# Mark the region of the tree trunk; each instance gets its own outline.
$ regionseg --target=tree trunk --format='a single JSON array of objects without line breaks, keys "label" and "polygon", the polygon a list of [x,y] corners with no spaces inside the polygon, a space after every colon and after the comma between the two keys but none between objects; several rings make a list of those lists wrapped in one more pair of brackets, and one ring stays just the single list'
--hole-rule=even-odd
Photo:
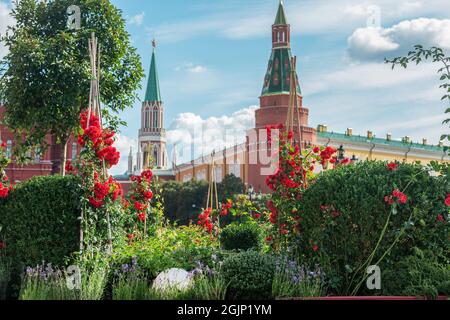
[{"label": "tree trunk", "polygon": [[62,146],[61,150],[60,159],[60,174],[63,176],[65,176],[66,170],[65,170],[67,154],[67,150],[68,138],[64,138],[64,140],[61,140],[61,146]]}]

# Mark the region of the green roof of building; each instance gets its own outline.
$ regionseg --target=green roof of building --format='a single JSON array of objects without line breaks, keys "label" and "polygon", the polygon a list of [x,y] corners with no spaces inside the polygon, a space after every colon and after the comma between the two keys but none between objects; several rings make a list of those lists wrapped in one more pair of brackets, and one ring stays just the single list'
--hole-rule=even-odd
[{"label": "green roof of building", "polygon": [[150,70],[148,78],[148,82],[146,91],[145,100],[146,101],[156,101],[160,102],[162,101],[160,91],[159,82],[156,64],[155,51],[155,47],[153,47]]},{"label": "green roof of building", "polygon": [[431,151],[438,152],[444,152],[444,148],[439,146],[431,145],[427,145],[419,143],[410,143],[402,141],[396,140],[389,140],[375,137],[371,139],[365,136],[355,135],[350,136],[342,133],[328,132],[317,132],[317,137],[328,138],[343,141],[347,141],[357,143],[371,143],[401,148],[407,149],[411,148]]},{"label": "green roof of building", "polygon": [[278,10],[277,15],[275,20],[274,25],[284,25],[288,24],[287,21],[284,9],[284,6],[283,1],[280,1]]},{"label": "green roof of building", "polygon": [[[291,61],[292,54],[290,48],[274,48],[271,55],[268,66],[267,72],[265,78],[262,92],[262,96],[284,93],[290,93],[290,79],[292,66]],[[297,93],[301,96],[301,90],[298,79],[297,73],[296,72],[297,82]]]}]

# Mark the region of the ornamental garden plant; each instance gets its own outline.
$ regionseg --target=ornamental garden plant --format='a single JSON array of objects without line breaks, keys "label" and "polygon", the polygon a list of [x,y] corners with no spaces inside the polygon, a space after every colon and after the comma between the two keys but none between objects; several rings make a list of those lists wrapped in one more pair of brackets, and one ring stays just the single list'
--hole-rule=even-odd
[{"label": "ornamental garden plant", "polygon": [[[386,295],[435,297],[449,294],[448,268],[450,252],[449,235],[450,189],[449,166],[434,163],[427,167],[417,164],[392,163],[371,161],[355,163],[345,159],[337,159],[335,149],[328,147],[299,148],[290,132],[279,126],[280,136],[270,135],[270,142],[279,140],[279,166],[266,182],[273,191],[271,195],[226,194],[216,209],[210,206],[200,210],[196,217],[181,226],[165,217],[164,184],[157,182],[150,167],[133,177],[130,191],[125,195],[119,184],[103,170],[115,165],[119,156],[115,146],[115,133],[109,128],[103,129],[97,115],[82,112],[77,140],[84,148],[78,160],[68,165],[69,175],[36,178],[13,187],[8,183],[8,195],[0,200],[0,282],[2,295],[27,300],[59,299],[64,300],[141,300],[186,299],[216,300],[231,299],[273,299],[334,296]],[[187,270],[189,284],[183,290],[175,286],[162,290],[153,286],[160,273],[174,268]],[[382,273],[382,288],[378,291],[369,291],[365,285],[367,278],[366,268],[371,265],[378,265]],[[82,272],[79,289],[67,289],[66,282],[70,265],[79,267]],[[315,166],[328,167],[326,171],[315,174]]]}]

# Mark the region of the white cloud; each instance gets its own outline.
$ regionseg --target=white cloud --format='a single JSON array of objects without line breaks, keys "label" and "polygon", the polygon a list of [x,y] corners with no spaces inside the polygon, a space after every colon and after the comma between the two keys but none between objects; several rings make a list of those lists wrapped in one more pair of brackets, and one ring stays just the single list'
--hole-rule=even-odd
[{"label": "white cloud", "polygon": [[180,71],[187,71],[194,74],[203,73],[207,72],[209,70],[205,67],[200,65],[195,65],[192,63],[185,63],[184,65],[178,66],[175,69],[175,71],[179,72]]},{"label": "white cloud", "polygon": [[219,151],[225,147],[229,147],[245,141],[246,131],[255,126],[255,111],[258,106],[252,106],[233,113],[231,116],[211,117],[205,119],[198,115],[191,113],[182,113],[178,115],[171,125],[167,133],[168,144],[176,145],[178,154],[177,158],[179,163],[185,162],[199,156],[208,154],[215,150]]},{"label": "white cloud", "polygon": [[109,171],[113,175],[123,174],[127,171],[128,167],[128,157],[130,152],[130,148],[133,148],[133,156],[137,151],[137,139],[126,136],[122,134],[116,134],[116,141],[114,145],[120,153],[121,156],[118,164]]},{"label": "white cloud", "polygon": [[[358,28],[365,27],[375,8],[380,8],[381,24],[392,24],[402,20],[427,16],[445,16],[445,12],[450,12],[450,0],[404,0],[400,1],[384,0],[342,0],[338,1],[320,0],[308,1],[290,1],[285,4],[287,18],[294,34],[309,34],[348,33]],[[270,26],[274,22],[277,6],[273,1],[260,1],[257,6],[252,0],[244,4],[240,1],[235,1],[211,14],[209,8],[207,14],[194,19],[188,19],[171,23],[165,23],[158,26],[153,26],[152,30],[157,30],[157,37],[166,42],[176,42],[198,37],[206,34],[210,34],[233,39],[246,39],[256,37],[264,37],[270,34]]]},{"label": "white cloud", "polygon": [[[5,35],[8,26],[10,26],[14,24],[14,19],[10,16],[11,10],[11,8],[4,2],[0,1],[0,34],[1,36]],[[0,59],[4,57],[7,53],[7,49],[4,45],[3,42],[0,42]]]},{"label": "white cloud", "polygon": [[145,15],[145,13],[143,12],[134,16],[129,19],[129,23],[132,25],[141,26],[143,22]]},{"label": "white cloud", "polygon": [[351,58],[362,61],[367,60],[381,60],[385,57],[391,57],[394,55],[400,55],[408,52],[415,44],[420,44],[425,47],[436,46],[446,49],[450,49],[450,19],[443,20],[424,18],[416,19],[403,21],[389,28],[379,28],[369,27],[357,29],[348,39],[348,52]]}]

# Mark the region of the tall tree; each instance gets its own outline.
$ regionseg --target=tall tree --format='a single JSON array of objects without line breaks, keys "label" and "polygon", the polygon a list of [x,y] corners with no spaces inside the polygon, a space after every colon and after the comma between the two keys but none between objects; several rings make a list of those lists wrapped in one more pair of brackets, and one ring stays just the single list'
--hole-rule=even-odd
[{"label": "tall tree", "polygon": [[[450,101],[450,57],[445,54],[443,49],[437,47],[433,47],[425,49],[422,45],[417,45],[405,56],[401,57],[397,57],[391,60],[385,59],[385,62],[391,64],[393,70],[398,65],[406,69],[411,63],[418,64],[429,61],[430,62],[437,63],[439,67],[437,72],[440,77],[441,84],[439,87],[443,89],[445,93],[441,98],[442,101],[446,101],[447,105]],[[445,134],[440,137],[440,140],[446,140],[450,141],[450,134]],[[442,124],[450,124],[450,119],[446,119]],[[445,111],[446,115],[450,113],[450,105]],[[445,151],[449,151],[449,147],[445,147]]]},{"label": "tall tree", "polygon": [[[129,34],[125,31],[125,22],[120,11],[107,0],[21,0],[15,2],[11,15],[17,21],[1,39],[9,50],[2,63],[0,83],[0,96],[5,103],[6,109],[4,122],[16,133],[14,152],[17,160],[24,162],[32,147],[39,146],[43,151],[47,146],[45,140],[47,134],[53,134],[61,148],[61,173],[64,173],[66,157],[67,142],[77,125],[80,111],[87,107],[90,83],[90,65],[88,53],[88,39],[94,31],[101,47],[101,66],[100,93],[103,106],[103,115],[109,127],[116,129],[123,123],[117,116],[118,112],[132,105],[144,74],[140,59],[135,48],[131,46]],[[73,4],[81,8],[81,28],[77,30],[68,30],[67,25],[68,17],[67,8]]]}]

